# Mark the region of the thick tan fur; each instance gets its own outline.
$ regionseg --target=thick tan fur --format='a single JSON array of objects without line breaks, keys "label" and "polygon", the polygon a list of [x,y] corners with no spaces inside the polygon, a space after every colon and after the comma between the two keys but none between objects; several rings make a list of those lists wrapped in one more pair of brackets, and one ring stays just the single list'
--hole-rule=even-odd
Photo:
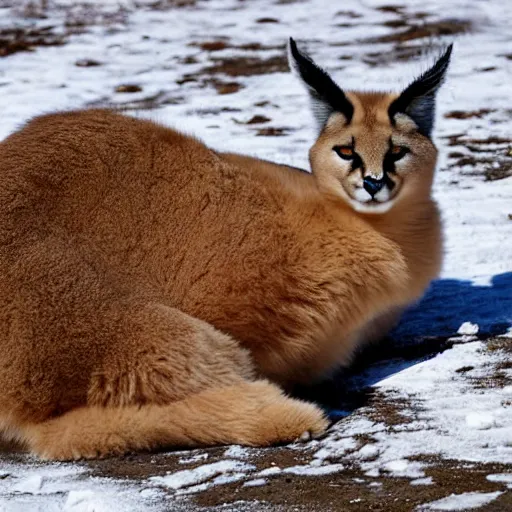
[{"label": "thick tan fur", "polygon": [[356,113],[352,127],[371,149],[392,132],[407,138],[420,155],[414,173],[404,174],[404,192],[390,211],[377,216],[356,213],[332,185],[331,145],[348,129],[333,116],[311,151],[312,174],[245,156],[215,152],[193,138],[153,123],[98,109],[38,117],[0,144],[0,430],[43,458],[58,459],[105,456],[134,450],[233,443],[262,446],[322,433],[328,424],[321,409],[288,397],[279,388],[320,378],[348,360],[356,345],[390,327],[404,307],[419,298],[441,265],[441,235],[437,209],[429,194],[437,151],[425,137],[411,135],[375,114],[390,104],[393,95],[353,95]]}]

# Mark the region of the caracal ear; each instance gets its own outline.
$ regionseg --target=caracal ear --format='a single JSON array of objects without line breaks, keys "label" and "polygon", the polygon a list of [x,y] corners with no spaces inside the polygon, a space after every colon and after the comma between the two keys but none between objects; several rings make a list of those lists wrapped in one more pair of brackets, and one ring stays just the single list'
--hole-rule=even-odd
[{"label": "caracal ear", "polygon": [[308,89],[311,101],[313,113],[318,124],[320,130],[324,127],[330,115],[335,112],[343,114],[348,125],[350,123],[353,115],[354,107],[345,95],[343,91],[332,79],[327,72],[314,63],[314,61],[305,53],[299,50],[294,40],[290,37],[288,48],[288,58],[290,67],[299,77]]},{"label": "caracal ear", "polygon": [[453,47],[451,43],[431,68],[424,72],[420,77],[413,81],[389,107],[389,115],[392,123],[394,123],[396,114],[404,114],[411,118],[417,126],[419,132],[430,138],[432,132],[435,115],[435,102],[436,94],[443,82],[448,68]]}]

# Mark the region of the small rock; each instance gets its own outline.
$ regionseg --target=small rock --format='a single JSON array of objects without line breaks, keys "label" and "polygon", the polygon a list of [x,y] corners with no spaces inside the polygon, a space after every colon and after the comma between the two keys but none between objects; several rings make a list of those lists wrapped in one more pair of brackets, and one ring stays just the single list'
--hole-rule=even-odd
[{"label": "small rock", "polygon": [[271,121],[271,119],[265,116],[261,115],[255,115],[245,124],[257,124],[266,123],[270,121]]},{"label": "small rock", "polygon": [[238,92],[239,90],[243,88],[243,87],[240,83],[236,82],[215,82],[214,85],[216,89],[218,94],[222,95],[231,94]]},{"label": "small rock", "polygon": [[122,84],[124,85],[120,85],[115,88],[115,92],[120,93],[135,93],[140,92],[144,89],[138,85],[132,84]]},{"label": "small rock", "polygon": [[228,46],[227,42],[222,40],[219,40],[215,41],[209,41],[199,44],[199,47],[203,50],[212,52],[226,49]]},{"label": "small rock", "polygon": [[80,67],[95,67],[103,65],[100,62],[93,59],[80,59],[75,62],[75,66]]},{"label": "small rock", "polygon": [[264,17],[256,20],[257,23],[279,23],[279,20],[275,18],[269,17]]}]

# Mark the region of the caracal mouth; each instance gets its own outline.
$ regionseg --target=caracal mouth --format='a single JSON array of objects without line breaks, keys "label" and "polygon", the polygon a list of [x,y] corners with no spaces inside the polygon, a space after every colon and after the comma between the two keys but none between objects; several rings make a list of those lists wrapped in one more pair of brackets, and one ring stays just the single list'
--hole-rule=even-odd
[{"label": "caracal mouth", "polygon": [[354,210],[360,213],[380,214],[385,213],[390,210],[394,203],[393,199],[384,202],[380,202],[374,199],[364,202],[352,199],[350,199],[350,203]]}]

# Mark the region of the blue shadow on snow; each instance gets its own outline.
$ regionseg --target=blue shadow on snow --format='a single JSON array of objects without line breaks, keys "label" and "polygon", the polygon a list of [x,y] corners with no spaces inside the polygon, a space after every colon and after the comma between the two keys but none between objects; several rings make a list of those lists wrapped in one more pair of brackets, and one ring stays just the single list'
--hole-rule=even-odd
[{"label": "blue shadow on snow", "polygon": [[475,284],[468,280],[441,279],[433,282],[423,299],[404,314],[400,323],[382,342],[363,348],[349,368],[341,369],[331,378],[323,382],[310,386],[301,386],[294,390],[294,395],[307,400],[313,401],[325,407],[333,421],[368,403],[374,392],[370,386],[391,375],[432,357],[452,346],[449,338],[456,335],[459,328],[464,322],[470,322],[479,326],[478,337],[483,340],[490,337],[504,334],[512,328],[512,272],[506,272],[492,277],[488,286]]}]

